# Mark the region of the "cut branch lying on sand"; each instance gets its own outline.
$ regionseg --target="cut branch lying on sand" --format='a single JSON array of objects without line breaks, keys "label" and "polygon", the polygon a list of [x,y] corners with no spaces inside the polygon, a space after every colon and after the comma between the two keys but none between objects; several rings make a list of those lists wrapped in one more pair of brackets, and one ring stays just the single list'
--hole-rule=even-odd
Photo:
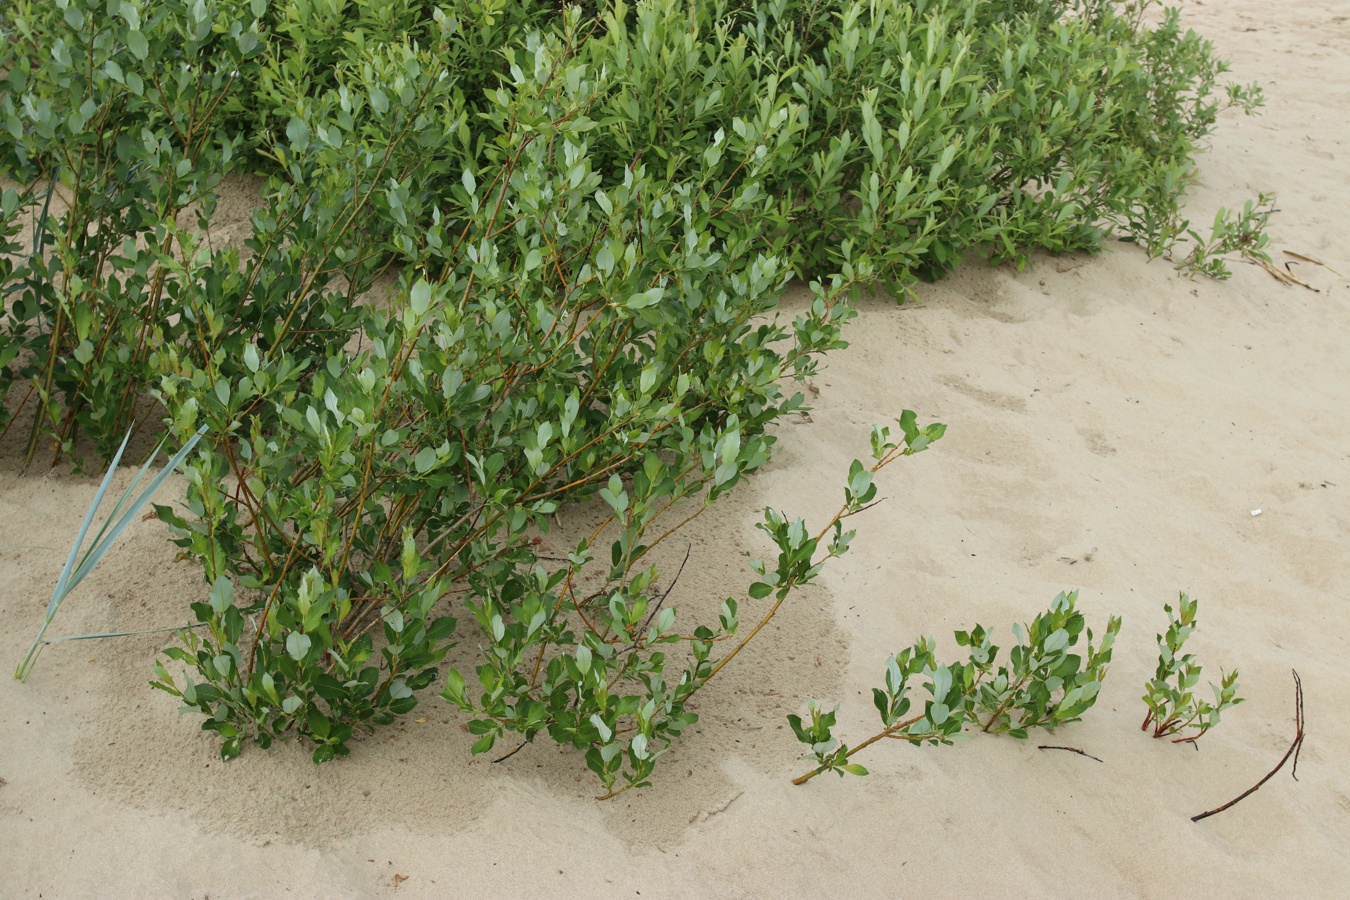
[{"label": "cut branch lying on sand", "polygon": [[1296,670],[1292,671],[1295,687],[1295,711],[1296,733],[1294,739],[1286,753],[1277,766],[1273,769],[1255,785],[1231,801],[1221,806],[1192,817],[1192,821],[1196,822],[1227,810],[1255,792],[1280,771],[1292,755],[1294,762],[1291,774],[1297,781],[1297,771],[1298,757],[1305,736],[1303,694],[1300,678]]}]

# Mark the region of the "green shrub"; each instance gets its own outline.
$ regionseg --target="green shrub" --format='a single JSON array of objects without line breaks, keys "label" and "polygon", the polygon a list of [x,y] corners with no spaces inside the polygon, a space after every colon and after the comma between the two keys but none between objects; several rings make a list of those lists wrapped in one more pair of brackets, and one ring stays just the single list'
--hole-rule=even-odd
[{"label": "green shrub", "polygon": [[[289,266],[282,292],[298,292],[310,306],[345,279],[347,299],[360,293],[374,267],[396,257],[438,279],[424,234],[466,216],[457,188],[463,171],[491,178],[502,157],[491,118],[498,84],[517,82],[531,28],[559,36],[596,84],[587,143],[593,168],[610,176],[637,160],[656,179],[733,189],[742,179],[743,127],[773,136],[759,145],[758,203],[736,211],[719,204],[708,226],[719,241],[754,227],[757,251],[783,259],[796,276],[826,279],[849,268],[898,295],[911,279],[944,273],[971,249],[1023,264],[1032,250],[1094,250],[1112,226],[1161,254],[1186,230],[1176,204],[1219,106],[1212,96],[1224,64],[1168,10],[1157,27],[1141,25],[1144,4],[904,0],[687,4],[666,0],[605,6],[568,26],[553,4],[464,3],[441,11],[428,3],[242,2],[154,4],[64,0],[56,6],[20,2],[0,16],[6,89],[0,104],[0,171],[19,182],[49,187],[59,200],[38,227],[48,239],[7,312],[9,341],[29,349],[21,376],[40,398],[28,456],[44,430],[64,449],[83,431],[106,458],[129,425],[155,421],[160,412],[142,404],[154,348],[194,344],[187,325],[197,315],[177,285],[201,264],[188,224],[209,219],[219,178],[242,166],[268,168],[270,200],[255,240],[276,253],[246,276]],[[297,330],[291,299],[269,298],[236,315],[247,297],[221,300],[219,324],[246,337],[272,306],[284,308],[282,335],[309,335],[313,361],[355,329],[334,310]],[[312,222],[333,232],[342,257],[303,230]],[[205,264],[220,279],[250,263],[215,259]],[[218,350],[209,331],[194,338],[200,355]],[[354,180],[352,197],[336,194],[339,179]]]},{"label": "green shrub", "polygon": [[764,238],[803,276],[839,270],[850,248],[870,260],[876,280],[895,292],[916,275],[935,278],[973,249],[1023,264],[1032,250],[1095,250],[1113,227],[1157,253],[1167,250],[1185,225],[1177,220],[1178,197],[1191,176],[1195,151],[1215,122],[1214,85],[1224,66],[1196,33],[1181,30],[1175,9],[1155,29],[1142,26],[1137,4],[990,3],[909,1],[783,3],[709,4],[644,3],[631,16],[619,5],[605,21],[604,35],[589,42],[590,59],[623,72],[617,90],[604,101],[603,121],[611,125],[596,151],[620,160],[653,155],[677,178],[718,128],[729,134],[733,121],[785,111],[790,119],[782,137],[793,149],[770,164],[766,188],[776,202],[764,217]]},{"label": "green shrub", "polygon": [[471,109],[482,109],[485,95],[505,73],[503,49],[518,45],[529,31],[546,28],[559,17],[560,4],[534,0],[432,3],[424,0],[250,0],[247,4],[234,0],[232,4],[255,14],[262,47],[256,65],[243,70],[244,85],[234,104],[225,111],[232,131],[238,132],[259,155],[254,164],[280,163],[274,148],[285,144],[287,124],[298,110],[342,86],[344,73],[361,71],[371,57],[410,48],[437,48],[436,63],[450,79],[459,103]]},{"label": "green shrub", "polygon": [[[214,432],[239,434],[235,446],[206,452],[188,466],[194,522],[163,511],[214,579],[227,574],[268,593],[245,611],[263,625],[244,647],[244,622],[232,602],[198,605],[213,637],[194,651],[204,678],[190,695],[236,753],[240,734],[272,735],[293,725],[320,745],[316,758],[343,752],[352,727],[406,711],[430,681],[450,624],[428,618],[451,583],[471,589],[465,606],[489,651],[477,673],[481,698],[452,673],[450,698],[474,712],[483,751],[504,728],[592,746],[637,710],[606,695],[617,682],[646,683],[648,741],[676,732],[684,721],[660,676],[675,611],[648,620],[648,527],[659,512],[689,498],[707,504],[770,458],[769,424],[802,404],[779,387],[782,376],[809,371],[815,355],[837,345],[846,281],[818,287],[817,305],[793,325],[768,319],[786,274],[779,262],[748,249],[746,239],[715,246],[707,226],[718,204],[737,212],[759,196],[754,148],[764,139],[748,129],[743,182],[733,190],[652,179],[637,165],[609,183],[590,166],[585,139],[594,88],[560,42],[533,45],[533,71],[497,97],[501,177],[481,185],[466,171],[458,199],[470,213],[461,228],[428,231],[417,254],[438,264],[440,279],[403,282],[389,316],[370,310],[363,319],[364,348],[352,355],[335,347],[305,386],[289,354],[244,350],[251,373],[202,393],[187,374],[165,379],[163,394],[181,433],[206,421]],[[609,587],[597,594],[577,596],[578,572],[592,561],[589,541],[575,548],[566,567],[545,573],[528,542],[560,506],[597,493],[610,505],[615,538],[598,564]],[[365,664],[373,652],[371,630],[383,628],[385,673]],[[640,749],[633,780],[646,778]],[[611,779],[612,754],[597,765]]]},{"label": "green shrub", "polygon": [[[18,282],[23,276],[23,263],[16,266],[15,261],[24,249],[22,243],[17,239],[22,229],[21,211],[27,205],[31,192],[5,188],[0,193],[0,285],[4,286],[3,295],[8,306],[9,295],[18,289]],[[8,330],[0,331],[0,400],[6,397],[13,382],[17,359],[23,347],[22,341]],[[8,428],[11,418],[11,413],[8,405],[0,404],[0,440]]]},{"label": "green shrub", "polygon": [[244,248],[211,249],[206,233],[221,179],[237,167],[240,138],[225,132],[219,112],[237,91],[237,75],[257,49],[255,24],[211,16],[202,4],[161,3],[144,22],[136,13],[109,15],[99,2],[73,2],[49,35],[54,59],[30,91],[0,98],[0,113],[8,130],[7,175],[42,185],[62,202],[42,209],[37,227],[46,242],[8,281],[8,338],[30,352],[22,374],[35,388],[40,407],[27,446],[30,459],[43,431],[63,450],[83,431],[106,456],[127,429],[163,415],[140,402],[161,373],[192,370],[202,391],[215,391],[217,380],[244,376],[243,346],[284,346],[301,358],[318,358],[353,335],[359,319],[352,300],[368,287],[390,249],[387,223],[397,218],[402,193],[420,178],[426,146],[439,123],[423,115],[420,108],[448,93],[444,77],[419,68],[428,55],[405,48],[384,48],[357,71],[341,73],[359,89],[330,92],[303,107],[287,124],[288,140]]}]

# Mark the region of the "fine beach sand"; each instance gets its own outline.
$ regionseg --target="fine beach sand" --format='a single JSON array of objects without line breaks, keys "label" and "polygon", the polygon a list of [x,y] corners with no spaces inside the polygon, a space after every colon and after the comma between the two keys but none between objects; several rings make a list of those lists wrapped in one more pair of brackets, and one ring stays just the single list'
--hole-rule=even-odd
[{"label": "fine beach sand", "polygon": [[[743,554],[767,549],[754,525],[765,504],[819,524],[837,509],[850,460],[867,455],[867,428],[910,408],[949,427],[939,445],[878,475],[882,504],[853,520],[859,536],[699,698],[701,720],[659,764],[654,787],[602,803],[580,756],[539,740],[502,764],[471,757],[461,717],[432,695],[401,725],[354,744],[351,758],[317,768],[293,741],[222,764],[214,741],[145,682],[166,635],[49,646],[27,685],[7,677],[27,647],[98,479],[61,470],[19,476],[13,447],[0,460],[0,544],[58,547],[0,552],[0,896],[82,897],[821,896],[1345,896],[1350,870],[1350,726],[1342,714],[1350,652],[1350,287],[1350,217],[1350,9],[1340,0],[1271,4],[1248,0],[1192,1],[1185,22],[1212,38],[1240,81],[1262,80],[1268,105],[1258,118],[1225,111],[1187,205],[1196,224],[1265,190],[1279,194],[1270,249],[1315,291],[1281,284],[1256,266],[1236,265],[1230,282],[1194,281],[1123,243],[1094,258],[1042,258],[1026,273],[970,262],[906,306],[870,299],[811,388],[812,420],[783,425],[777,460],[682,534],[662,573],[668,579],[688,545],[691,558],[669,601],[685,609],[742,592],[753,579]],[[883,742],[859,756],[870,777],[789,782],[808,768],[784,719],[811,696],[840,705],[838,734],[853,744],[877,730],[869,689],[882,681],[886,657],[927,633],[953,658],[952,630],[983,622],[1001,638],[1074,586],[1091,626],[1119,613],[1125,621],[1100,701],[1082,722],[1030,741],[985,737],[942,749]],[[195,563],[176,560],[163,524],[138,521],[61,610],[53,634],[178,625],[204,589]],[[1212,676],[1238,666],[1245,698],[1194,751],[1140,733],[1142,684],[1152,674],[1163,609],[1182,589],[1200,598],[1200,628],[1188,645]],[[1189,817],[1234,798],[1276,765],[1294,736],[1292,668],[1303,677],[1308,731],[1295,782],[1288,767],[1240,805],[1198,824]],[[1079,747],[1103,761],[1036,748],[1040,742]],[[1293,260],[1288,249],[1334,268]]]}]

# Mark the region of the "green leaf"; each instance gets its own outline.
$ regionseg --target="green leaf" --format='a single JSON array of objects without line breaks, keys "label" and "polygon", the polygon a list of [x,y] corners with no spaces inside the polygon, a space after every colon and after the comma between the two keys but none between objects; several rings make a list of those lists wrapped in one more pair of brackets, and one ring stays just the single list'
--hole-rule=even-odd
[{"label": "green leaf", "polygon": [[625,304],[630,309],[635,310],[648,308],[662,301],[664,294],[664,288],[656,287],[630,296]]},{"label": "green leaf", "polygon": [[422,447],[415,456],[414,461],[414,468],[420,474],[424,474],[431,470],[437,463],[437,455],[434,449],[430,447]]},{"label": "green leaf", "polygon": [[132,29],[128,31],[126,35],[126,45],[136,59],[142,61],[146,60],[149,55],[149,45],[147,40],[141,31]]},{"label": "green leaf", "polygon": [[590,723],[594,726],[599,734],[602,743],[608,743],[613,736],[612,730],[598,715],[592,714],[589,718]]},{"label": "green leaf", "polygon": [[919,430],[916,423],[917,419],[917,414],[911,410],[904,410],[900,418],[899,422],[906,444],[911,446],[919,436]]},{"label": "green leaf", "polygon": [[291,657],[297,661],[302,661],[310,649],[312,643],[310,637],[304,633],[293,631],[288,636],[285,643],[287,652]]},{"label": "green leaf", "polygon": [[411,288],[409,294],[409,301],[410,307],[414,314],[419,317],[423,316],[429,311],[432,294],[432,287],[425,279],[419,279]]},{"label": "green leaf", "polygon": [[311,135],[309,125],[302,119],[298,117],[292,117],[287,124],[286,131],[292,150],[296,153],[304,153],[308,147]]}]

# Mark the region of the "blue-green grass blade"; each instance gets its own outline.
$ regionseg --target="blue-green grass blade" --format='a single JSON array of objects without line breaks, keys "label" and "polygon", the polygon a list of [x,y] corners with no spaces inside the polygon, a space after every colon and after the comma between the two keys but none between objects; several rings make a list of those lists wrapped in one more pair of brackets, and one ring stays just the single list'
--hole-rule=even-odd
[{"label": "blue-green grass blade", "polygon": [[[207,430],[204,424],[173,457],[165,467],[138,496],[131,498],[158,452],[152,454],[134,480],[122,494],[88,550],[76,565],[76,560],[98,509],[102,502],[131,435],[129,431],[115,455],[86,515],[55,587],[45,616],[38,633],[23,661],[17,667],[14,678],[25,682],[44,646],[54,641],[45,640],[45,633],[62,601],[92,570],[105,555],[117,538],[168,477],[176,470]],[[86,639],[101,636],[120,636],[111,633],[104,635],[78,636],[53,640]]]},{"label": "blue-green grass blade", "polygon": [[163,439],[148,457],[133,480],[119,497],[112,511],[108,514],[77,568],[77,572],[83,567],[86,560],[96,547],[100,545],[112,524],[119,518],[125,505],[130,502],[153,461],[157,458],[164,445]]},{"label": "blue-green grass blade", "polygon": [[46,619],[49,623],[61,601],[68,592],[71,573],[90,526],[107,491],[127,443],[131,435],[129,430],[109,467],[84,518],[66,563],[56,583],[46,614]]},{"label": "blue-green grass blade", "polygon": [[[167,465],[155,476],[143,491],[133,500],[125,511],[110,527],[105,525],[106,536],[94,544],[72,577],[70,587],[74,587],[100,562],[115,541],[168,477],[173,474],[207,430],[207,426],[203,425],[171,459]],[[120,500],[118,506],[122,505]]]},{"label": "blue-green grass blade", "polygon": [[175,627],[119,632],[105,632],[65,636],[48,639],[44,638],[41,643],[48,644],[62,642],[99,639],[162,633],[174,633],[195,628],[202,627],[206,623],[195,623]]},{"label": "blue-green grass blade", "polygon": [[131,433],[128,431],[105,475],[85,516],[69,555],[54,587],[53,593],[38,632],[27,653],[16,669],[13,677],[25,682],[44,646],[44,635],[62,601],[72,589],[71,572],[93,519],[106,493]]}]

